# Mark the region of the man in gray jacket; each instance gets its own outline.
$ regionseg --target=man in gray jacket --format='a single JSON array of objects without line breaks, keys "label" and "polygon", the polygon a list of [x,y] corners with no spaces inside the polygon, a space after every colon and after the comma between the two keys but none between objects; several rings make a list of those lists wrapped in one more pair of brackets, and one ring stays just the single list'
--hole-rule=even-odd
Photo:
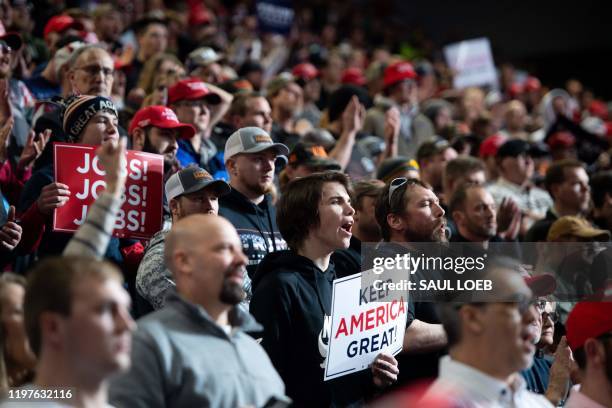
[{"label": "man in gray jacket", "polygon": [[[189,166],[172,175],[165,184],[165,190],[172,216],[172,223],[191,214],[210,214],[217,215],[219,206],[218,198],[230,192],[230,187],[224,180],[216,180],[204,169],[194,166]],[[168,232],[169,226],[154,234],[148,245],[143,258],[139,266],[136,277],[136,288],[139,294],[156,310],[162,308],[169,293],[174,292],[175,285],[170,272],[164,262],[164,256],[165,238]]]},{"label": "man in gray jacket", "polygon": [[165,260],[174,277],[178,295],[167,299],[166,306],[140,320],[133,341],[132,366],[129,372],[114,379],[110,391],[112,404],[119,408],[151,408],[172,406],[191,407],[218,407],[263,406],[272,401],[286,401],[284,385],[265,352],[245,331],[256,331],[262,329],[252,316],[236,306],[245,297],[242,287],[247,259],[243,253],[240,238],[230,223],[221,217],[198,214],[179,219],[166,238]]}]

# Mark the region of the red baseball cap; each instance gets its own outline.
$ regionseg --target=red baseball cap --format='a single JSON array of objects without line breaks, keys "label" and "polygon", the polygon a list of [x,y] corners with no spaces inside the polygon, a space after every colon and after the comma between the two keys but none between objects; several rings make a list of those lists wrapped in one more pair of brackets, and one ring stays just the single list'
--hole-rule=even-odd
[{"label": "red baseball cap", "polygon": [[383,80],[383,84],[384,88],[394,84],[400,81],[407,80],[413,80],[417,78],[417,75],[413,67],[409,62],[405,61],[401,61],[393,64],[387,67],[384,71]]},{"label": "red baseball cap", "polygon": [[593,100],[588,108],[589,113],[594,116],[598,117],[603,120],[607,120],[608,118],[608,109],[606,105],[603,101],[599,100]]},{"label": "red baseball cap", "polygon": [[548,138],[547,143],[551,149],[562,148],[567,148],[571,147],[575,145],[576,141],[575,137],[571,133],[564,131],[560,131],[553,134]]},{"label": "red baseball cap", "polygon": [[299,78],[308,81],[318,77],[319,73],[317,69],[313,64],[309,63],[301,63],[293,67],[292,71],[292,75],[297,78]]},{"label": "red baseball cap", "polygon": [[145,107],[137,111],[130,124],[129,129],[129,133],[131,136],[136,128],[143,128],[149,126],[165,129],[177,129],[179,132],[180,138],[188,139],[194,136],[196,131],[192,125],[179,122],[177,116],[171,109],[164,106],[156,105]]},{"label": "red baseball cap", "polygon": [[479,151],[479,157],[483,158],[496,155],[498,150],[501,145],[505,143],[507,139],[503,136],[499,134],[494,134],[484,139],[480,146]]},{"label": "red baseball cap", "polygon": [[524,89],[523,85],[517,82],[513,82],[509,88],[508,93],[510,97],[514,98],[523,93]]},{"label": "red baseball cap", "polygon": [[524,280],[527,285],[533,292],[534,296],[538,297],[542,297],[550,295],[555,292],[556,286],[556,281],[553,275],[549,274],[540,274],[542,275],[529,276],[525,276]]},{"label": "red baseball cap", "polygon": [[44,28],[44,37],[46,38],[51,32],[61,33],[65,31],[70,28],[73,28],[80,31],[84,29],[83,25],[78,21],[68,15],[57,15],[50,18]]},{"label": "red baseball cap", "polygon": [[188,22],[189,26],[197,26],[202,25],[209,24],[214,21],[214,17],[208,9],[198,8],[191,11],[188,18]]},{"label": "red baseball cap", "polygon": [[566,323],[566,337],[570,348],[574,351],[579,348],[581,348],[588,339],[597,337],[612,331],[612,302],[608,301],[598,302],[588,302],[584,301],[576,304],[569,314]]},{"label": "red baseball cap", "polygon": [[172,104],[181,100],[193,100],[204,99],[211,104],[219,104],[221,100],[220,96],[209,89],[204,82],[197,78],[187,78],[177,82],[173,86],[168,89],[168,104]]},{"label": "red baseball cap", "polygon": [[350,67],[345,70],[344,71],[341,78],[341,82],[344,84],[348,84],[352,85],[361,86],[365,85],[367,81],[362,70],[358,68],[354,67]]},{"label": "red baseball cap", "polygon": [[527,92],[537,91],[541,89],[541,83],[539,79],[535,77],[531,76],[528,76],[525,81],[524,84],[524,90]]}]

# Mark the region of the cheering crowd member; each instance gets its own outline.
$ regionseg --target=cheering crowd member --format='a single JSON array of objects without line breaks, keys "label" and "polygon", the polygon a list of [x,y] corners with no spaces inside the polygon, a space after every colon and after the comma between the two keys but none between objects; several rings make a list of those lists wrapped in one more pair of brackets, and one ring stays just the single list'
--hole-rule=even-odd
[{"label": "cheering crowd member", "polygon": [[[231,189],[227,183],[222,180],[216,180],[205,170],[198,167],[192,166],[181,170],[173,175],[166,181],[165,188],[166,198],[169,202],[173,224],[179,220],[193,214],[208,214],[217,215],[219,207],[219,197],[228,194]],[[136,288],[139,294],[155,309],[163,307],[166,298],[170,292],[174,291],[175,284],[172,275],[164,263],[164,255],[165,239],[169,229],[162,229],[151,238],[138,269],[136,280]]]},{"label": "cheering crowd member", "polygon": [[276,159],[281,155],[286,155],[290,152],[285,145],[273,142],[269,134],[262,129],[254,127],[246,127],[238,130],[228,138],[225,148],[225,160],[230,179],[231,192],[220,200],[219,214],[228,219],[237,230],[243,243],[243,249],[248,258],[247,270],[251,278],[257,266],[266,254],[278,251],[286,248],[286,244],[280,233],[276,224],[276,211],[270,195],[273,185]]},{"label": "cheering crowd member", "polygon": [[326,406],[330,404],[343,406],[361,401],[373,391],[371,385],[383,387],[394,382],[398,375],[397,362],[392,356],[382,353],[372,363],[371,372],[353,374],[343,378],[323,382],[323,364],[327,355],[327,343],[331,335],[328,321],[331,315],[332,283],[335,276],[334,264],[329,261],[334,250],[349,248],[354,211],[350,204],[348,179],[344,174],[337,172],[324,172],[293,180],[287,187],[278,205],[278,216],[279,228],[290,249],[267,255],[257,269],[253,283],[253,297],[250,307],[251,312],[264,327],[262,344],[285,383],[288,396],[292,398],[296,406]]},{"label": "cheering crowd member", "polygon": [[[395,256],[395,253],[418,252],[419,248],[413,246],[414,244],[447,242],[445,212],[433,191],[424,183],[416,179],[396,178],[385,185],[377,200],[375,214],[382,234],[383,242],[381,249],[389,256]],[[401,373],[400,382],[405,382],[417,379],[432,378],[436,376],[438,358],[445,354],[447,339],[433,302],[421,302],[410,299],[404,341],[403,354],[399,356]],[[410,366],[419,366],[420,370],[409,370]]]}]

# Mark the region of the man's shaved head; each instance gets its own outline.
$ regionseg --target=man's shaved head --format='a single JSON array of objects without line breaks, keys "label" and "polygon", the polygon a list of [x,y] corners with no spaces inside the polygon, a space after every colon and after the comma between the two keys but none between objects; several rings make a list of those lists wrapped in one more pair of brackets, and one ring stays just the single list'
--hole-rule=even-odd
[{"label": "man's shaved head", "polygon": [[165,241],[165,259],[167,267],[171,271],[177,286],[178,293],[191,302],[202,306],[209,311],[222,309],[228,306],[232,306],[244,299],[244,293],[242,289],[247,259],[243,253],[241,240],[232,224],[222,217],[206,214],[195,214],[183,218],[174,224]]}]

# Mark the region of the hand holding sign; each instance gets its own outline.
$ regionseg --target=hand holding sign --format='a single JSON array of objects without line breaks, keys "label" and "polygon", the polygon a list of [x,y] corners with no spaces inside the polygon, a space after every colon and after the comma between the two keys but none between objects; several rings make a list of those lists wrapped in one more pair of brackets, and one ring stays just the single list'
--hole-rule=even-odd
[{"label": "hand holding sign", "polygon": [[391,355],[384,353],[380,353],[371,365],[371,370],[374,378],[373,379],[375,385],[380,388],[388,386],[397,381],[397,375],[399,374],[398,363],[396,359]]},{"label": "hand holding sign", "polygon": [[45,215],[50,215],[52,211],[65,205],[69,198],[71,193],[68,186],[65,184],[55,182],[44,186],[37,201],[38,208],[41,213]]}]

